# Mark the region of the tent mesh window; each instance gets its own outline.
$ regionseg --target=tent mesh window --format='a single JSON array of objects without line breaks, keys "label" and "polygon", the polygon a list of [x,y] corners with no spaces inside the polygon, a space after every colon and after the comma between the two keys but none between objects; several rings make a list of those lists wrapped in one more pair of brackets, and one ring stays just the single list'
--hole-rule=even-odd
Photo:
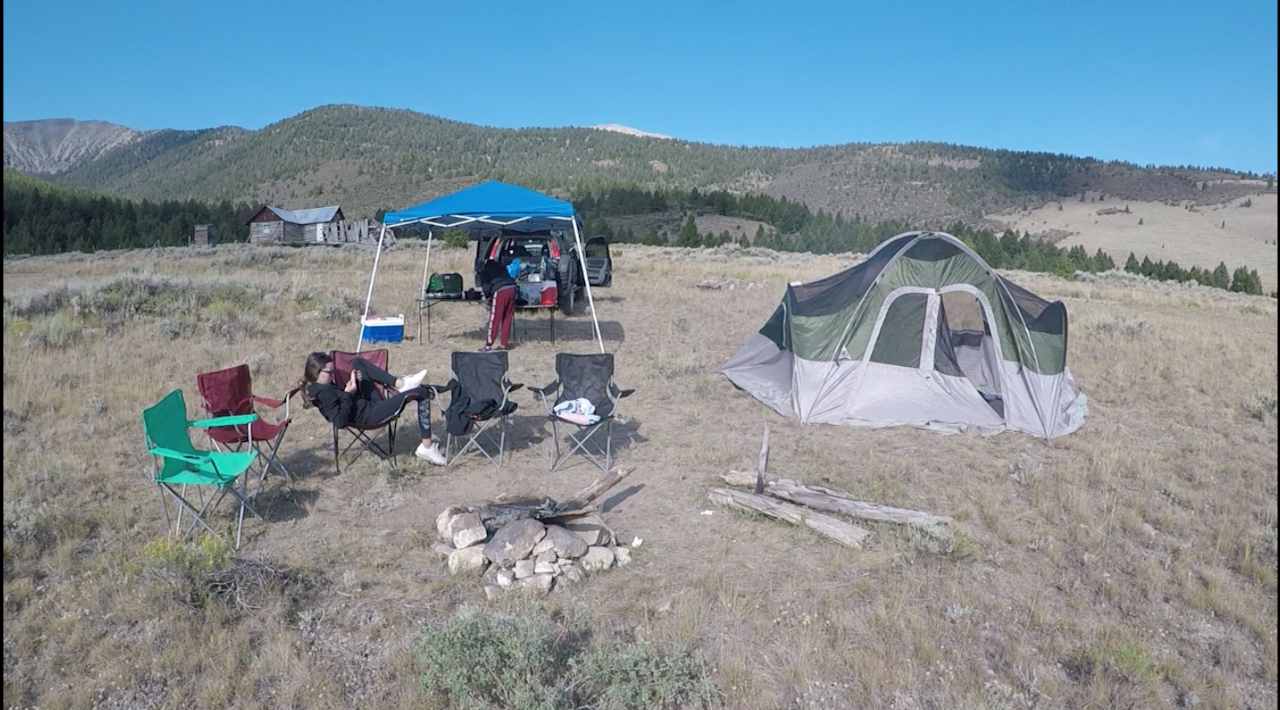
[{"label": "tent mesh window", "polygon": [[928,300],[928,295],[921,293],[905,293],[896,297],[890,305],[886,313],[871,356],[872,362],[915,368],[919,367]]}]

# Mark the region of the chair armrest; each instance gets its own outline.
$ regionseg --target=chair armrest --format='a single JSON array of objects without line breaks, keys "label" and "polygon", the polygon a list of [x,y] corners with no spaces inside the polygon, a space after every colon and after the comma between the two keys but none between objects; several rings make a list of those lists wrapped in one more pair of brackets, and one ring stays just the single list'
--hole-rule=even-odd
[{"label": "chair armrest", "polygon": [[190,454],[167,448],[161,447],[156,447],[149,450],[152,455],[170,459],[174,459],[196,464],[203,463],[207,458],[196,454]]},{"label": "chair armrest", "polygon": [[422,385],[433,392],[433,396],[438,396],[443,393],[447,392],[452,393],[458,388],[459,384],[456,379],[450,379],[447,383],[443,385],[428,384]]},{"label": "chair armrest", "polygon": [[517,391],[524,387],[524,383],[507,383],[507,392],[509,393]]},{"label": "chair armrest", "polygon": [[554,392],[559,388],[560,384],[558,380],[555,380],[543,387],[529,387],[529,390],[539,396],[545,397],[548,396]]},{"label": "chair armrest", "polygon": [[274,399],[255,395],[251,398],[256,403],[261,404],[270,408],[278,408],[286,403],[286,400]]},{"label": "chair armrest", "polygon": [[244,414],[191,421],[188,425],[194,428],[209,428],[225,426],[232,426],[252,423],[258,419],[257,414]]},{"label": "chair armrest", "polygon": [[619,390],[618,395],[619,399],[627,397],[636,392],[635,387],[630,389],[623,389]]}]

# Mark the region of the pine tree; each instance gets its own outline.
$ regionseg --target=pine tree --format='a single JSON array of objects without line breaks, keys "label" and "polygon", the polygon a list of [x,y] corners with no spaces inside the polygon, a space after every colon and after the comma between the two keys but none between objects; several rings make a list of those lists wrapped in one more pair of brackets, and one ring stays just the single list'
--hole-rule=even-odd
[{"label": "pine tree", "polygon": [[1155,264],[1149,258],[1144,256],[1139,271],[1142,275],[1154,278],[1157,273]]},{"label": "pine tree", "polygon": [[1141,267],[1134,253],[1131,251],[1125,264],[1124,270],[1129,273],[1141,273]]},{"label": "pine tree", "polygon": [[1116,266],[1114,260],[1099,247],[1092,259],[1092,270],[1096,272],[1101,272],[1113,270]]},{"label": "pine tree", "polygon": [[1220,262],[1211,275],[1211,281],[1210,285],[1225,290],[1230,288],[1231,284],[1230,273],[1224,262]]},{"label": "pine tree", "polygon": [[701,246],[701,241],[697,228],[693,214],[689,214],[685,223],[681,229],[677,243],[679,246],[690,247]]},{"label": "pine tree", "polygon": [[1238,267],[1233,272],[1229,290],[1233,292],[1244,293],[1250,293],[1252,286],[1249,271],[1243,267]]}]

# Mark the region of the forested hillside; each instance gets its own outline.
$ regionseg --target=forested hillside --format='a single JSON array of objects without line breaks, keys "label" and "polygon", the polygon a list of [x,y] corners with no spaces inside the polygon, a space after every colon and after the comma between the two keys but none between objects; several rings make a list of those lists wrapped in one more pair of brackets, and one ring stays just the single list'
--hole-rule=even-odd
[{"label": "forested hillside", "polygon": [[[195,131],[154,131],[56,175],[60,183],[139,198],[273,203],[291,207],[340,203],[349,217],[371,216],[379,209],[406,206],[484,178],[507,180],[562,194],[619,185],[647,188],[717,190],[785,197],[814,209],[872,221],[903,220],[938,227],[958,220],[975,225],[993,211],[1038,204],[1088,191],[1133,199],[1219,201],[1259,189],[1239,182],[1240,173],[1179,167],[1151,168],[1056,154],[985,149],[933,143],[855,144],[798,149],[727,146],[640,137],[588,128],[501,129],[462,123],[405,110],[326,105],[253,131],[227,127]],[[10,124],[6,124],[6,151],[10,150]]]},{"label": "forested hillside", "polygon": [[245,222],[253,210],[247,203],[235,207],[229,202],[209,204],[193,200],[153,202],[145,200],[140,202],[57,186],[5,169],[4,176],[3,254],[41,254],[141,247],[187,245],[196,224],[212,224],[220,241],[246,241],[249,234]]}]

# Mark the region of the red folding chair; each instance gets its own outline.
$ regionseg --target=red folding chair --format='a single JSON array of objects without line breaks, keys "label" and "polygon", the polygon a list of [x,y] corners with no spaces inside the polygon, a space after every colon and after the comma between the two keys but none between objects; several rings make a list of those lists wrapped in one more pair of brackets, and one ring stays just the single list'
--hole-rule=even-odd
[{"label": "red folding chair", "polygon": [[197,385],[205,409],[211,417],[216,417],[256,413],[256,404],[274,410],[284,409],[284,420],[274,423],[261,418],[251,424],[209,428],[206,433],[218,448],[237,451],[247,444],[261,456],[260,482],[274,469],[292,483],[292,476],[277,454],[290,423],[289,401],[296,390],[289,392],[281,401],[252,394],[251,374],[247,364],[229,368],[197,375]]},{"label": "red folding chair", "polygon": [[[343,428],[354,437],[345,447],[339,448],[339,428],[336,424],[332,426],[333,446],[335,458],[335,468],[341,473],[340,456],[358,442],[381,459],[391,461],[392,466],[396,467],[395,450],[395,442],[399,417],[403,410],[403,406],[395,414],[384,421],[372,423],[367,425],[350,424]],[[362,359],[384,371],[389,371],[389,349],[378,349],[358,353],[339,351],[330,352],[334,369],[333,381],[341,386],[349,380],[355,359]],[[369,432],[376,433],[385,428],[387,435],[387,445],[385,449],[369,436]],[[372,385],[384,399],[396,395],[395,391],[373,381]],[[352,463],[359,456],[358,452]]]}]

